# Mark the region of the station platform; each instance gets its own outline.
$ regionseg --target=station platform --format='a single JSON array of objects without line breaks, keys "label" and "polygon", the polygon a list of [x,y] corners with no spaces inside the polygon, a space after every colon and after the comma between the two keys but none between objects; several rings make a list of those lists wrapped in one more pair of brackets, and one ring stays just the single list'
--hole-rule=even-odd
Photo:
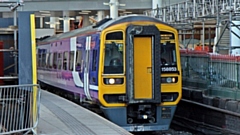
[{"label": "station platform", "polygon": [[132,135],[129,132],[113,123],[94,113],[68,100],[53,94],[44,90],[41,91],[40,109],[39,124],[38,122],[37,131],[38,135]]}]

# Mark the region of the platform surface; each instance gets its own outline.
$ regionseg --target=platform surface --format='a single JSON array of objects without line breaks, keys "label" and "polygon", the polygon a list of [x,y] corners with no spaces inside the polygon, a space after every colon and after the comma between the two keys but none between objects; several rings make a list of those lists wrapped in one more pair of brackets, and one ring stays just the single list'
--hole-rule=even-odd
[{"label": "platform surface", "polygon": [[53,94],[42,89],[41,94],[40,107],[40,111],[39,122],[37,128],[38,135],[132,135],[129,132],[113,123],[90,111],[78,105],[63,98]]}]

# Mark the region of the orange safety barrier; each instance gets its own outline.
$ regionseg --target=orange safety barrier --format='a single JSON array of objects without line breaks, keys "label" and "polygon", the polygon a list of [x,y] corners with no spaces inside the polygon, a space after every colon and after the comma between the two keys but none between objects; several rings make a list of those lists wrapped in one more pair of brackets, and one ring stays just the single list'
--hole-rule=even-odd
[{"label": "orange safety barrier", "polygon": [[199,51],[203,51],[210,52],[211,51],[209,47],[210,46],[204,46],[204,47],[201,45],[197,45],[199,46],[195,46],[194,50]]}]

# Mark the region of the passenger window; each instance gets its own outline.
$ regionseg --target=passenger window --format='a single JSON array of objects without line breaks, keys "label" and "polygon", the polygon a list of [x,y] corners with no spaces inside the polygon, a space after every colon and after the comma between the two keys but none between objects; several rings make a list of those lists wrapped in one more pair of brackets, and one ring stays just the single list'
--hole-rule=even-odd
[{"label": "passenger window", "polygon": [[69,70],[72,71],[73,71],[74,59],[74,51],[72,51],[70,52],[69,63]]},{"label": "passenger window", "polygon": [[58,53],[58,69],[62,69],[62,53]]},{"label": "passenger window", "polygon": [[53,68],[56,69],[57,69],[57,53],[54,53],[53,56]]},{"label": "passenger window", "polygon": [[42,57],[41,56],[43,55],[39,54],[38,55],[37,59],[38,57],[38,67],[42,67],[41,66]]},{"label": "passenger window", "polygon": [[93,57],[92,66],[92,71],[96,71],[97,63],[97,50],[93,50],[92,56],[93,54],[92,59]]},{"label": "passenger window", "polygon": [[42,62],[41,60],[42,64],[41,63],[42,67],[46,67],[46,53],[43,53],[42,56]]},{"label": "passenger window", "polygon": [[64,58],[63,65],[63,70],[68,70],[68,66],[67,62],[68,64],[69,53],[68,52],[64,52],[64,56],[63,60]]},{"label": "passenger window", "polygon": [[76,54],[76,71],[81,72],[82,72],[82,51],[80,50],[78,50]]},{"label": "passenger window", "polygon": [[49,68],[53,68],[53,53],[50,53],[49,56]]}]

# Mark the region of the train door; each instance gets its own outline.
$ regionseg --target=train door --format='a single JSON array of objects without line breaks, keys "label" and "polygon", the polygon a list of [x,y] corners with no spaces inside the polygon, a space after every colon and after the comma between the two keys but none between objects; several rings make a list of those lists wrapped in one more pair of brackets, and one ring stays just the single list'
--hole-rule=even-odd
[{"label": "train door", "polygon": [[[83,88],[83,52],[82,54],[83,50],[83,44],[85,41],[86,40],[82,38],[72,37],[70,41],[71,47],[70,58],[69,62],[70,61],[69,65],[70,69],[72,72],[74,84],[78,87]],[[83,94],[82,92],[81,94]]]},{"label": "train door", "polygon": [[89,79],[90,89],[97,90],[96,85],[97,87],[98,77],[98,73],[97,71],[98,67],[98,63],[97,65],[98,61],[97,60],[99,52],[98,54],[99,41],[98,38],[99,40],[99,35],[92,35],[91,39],[91,43],[90,58],[90,72],[89,76],[90,74]]},{"label": "train door", "polygon": [[160,72],[160,33],[157,27],[153,25],[146,26],[142,26],[130,25],[127,29],[127,33],[126,64],[127,68],[126,69],[127,84],[126,84],[128,95],[129,103],[136,103],[144,101],[154,103],[160,103],[160,96],[161,98],[160,91],[160,81],[161,83]]},{"label": "train door", "polygon": [[86,97],[90,100],[92,99],[90,94],[89,87],[89,79],[90,63],[90,57],[91,41],[91,36],[87,36],[86,38],[85,47],[85,52],[84,63],[85,63],[83,68],[84,78],[84,90]]}]

